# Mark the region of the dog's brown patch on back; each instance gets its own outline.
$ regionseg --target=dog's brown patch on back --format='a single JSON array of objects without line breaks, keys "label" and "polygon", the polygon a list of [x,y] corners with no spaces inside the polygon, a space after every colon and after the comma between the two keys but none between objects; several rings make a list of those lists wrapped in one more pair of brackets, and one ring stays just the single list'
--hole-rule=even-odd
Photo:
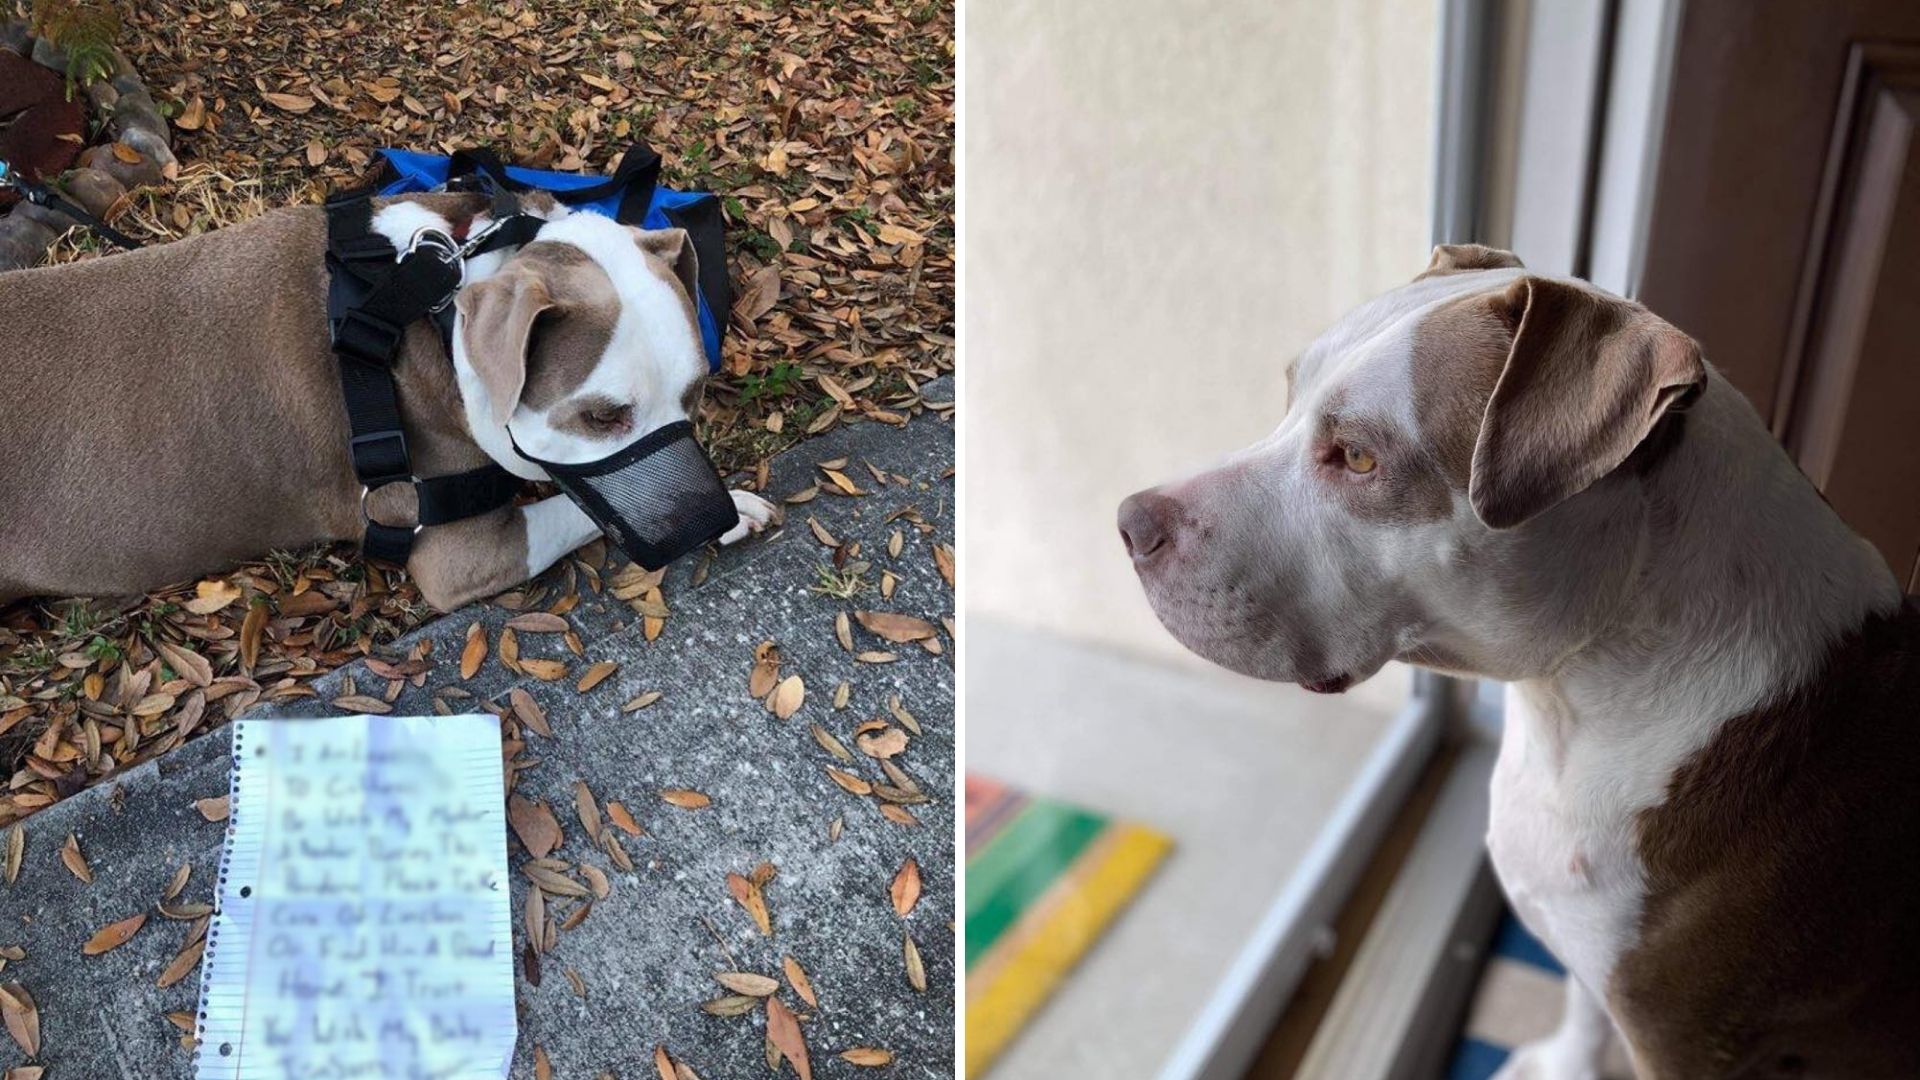
[{"label": "dog's brown patch on back", "polygon": [[1648,887],[1639,940],[1618,962],[1609,987],[1609,1000],[1643,1071],[1652,1077],[1809,1077],[1887,1078],[1920,1076],[1920,843],[1920,600],[1893,616],[1877,617],[1836,647],[1819,676],[1773,704],[1727,722],[1716,738],[1675,773],[1665,803],[1642,813],[1636,826]]},{"label": "dog's brown patch on back", "polygon": [[1477,293],[1440,304],[1421,321],[1413,334],[1411,376],[1415,416],[1428,450],[1453,486],[1465,491],[1469,483],[1474,449],[1486,408],[1505,364],[1511,341],[1510,330],[1493,311],[1489,293]]}]

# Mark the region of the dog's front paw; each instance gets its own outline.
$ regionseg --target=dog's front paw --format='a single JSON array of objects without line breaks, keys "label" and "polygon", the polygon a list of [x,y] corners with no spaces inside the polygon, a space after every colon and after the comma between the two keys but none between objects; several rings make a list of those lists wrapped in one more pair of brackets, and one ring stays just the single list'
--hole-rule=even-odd
[{"label": "dog's front paw", "polygon": [[782,517],[780,509],[774,504],[754,493],[741,490],[732,490],[730,494],[740,518],[739,522],[718,540],[721,545],[730,545],[764,530],[770,525],[779,523]]},{"label": "dog's front paw", "polygon": [[1576,1060],[1577,1055],[1567,1053],[1563,1044],[1549,1039],[1527,1044],[1514,1050],[1507,1060],[1493,1076],[1492,1080],[1599,1080],[1600,1074],[1597,1062]]}]

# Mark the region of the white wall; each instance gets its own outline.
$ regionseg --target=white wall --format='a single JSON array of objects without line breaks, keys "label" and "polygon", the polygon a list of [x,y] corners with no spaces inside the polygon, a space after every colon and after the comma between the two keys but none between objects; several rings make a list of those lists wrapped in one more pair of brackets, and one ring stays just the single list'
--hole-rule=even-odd
[{"label": "white wall", "polygon": [[1130,492],[1195,468],[1270,431],[1284,409],[1284,364],[1348,307],[1423,270],[1427,255],[1436,0],[1244,0],[1150,3],[1103,0],[971,0],[966,11],[964,274],[967,531],[965,565],[968,611],[1198,666],[1159,626],[1139,591],[1112,524],[1117,503]]}]

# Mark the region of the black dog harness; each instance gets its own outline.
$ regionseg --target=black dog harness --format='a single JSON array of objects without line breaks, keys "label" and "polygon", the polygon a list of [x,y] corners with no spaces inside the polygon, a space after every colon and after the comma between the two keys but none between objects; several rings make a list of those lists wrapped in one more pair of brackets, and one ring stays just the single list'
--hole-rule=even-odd
[{"label": "black dog harness", "polygon": [[[370,557],[404,564],[420,529],[471,518],[511,503],[523,480],[494,463],[451,476],[424,478],[414,475],[404,431],[393,372],[408,326],[423,318],[434,318],[451,359],[452,301],[464,278],[467,259],[529,242],[546,221],[520,212],[510,192],[496,191],[493,221],[464,242],[439,229],[421,229],[403,252],[372,228],[374,192],[363,188],[327,199],[329,288],[327,314],[351,431],[350,445],[353,467],[362,487],[363,551]],[[372,493],[395,483],[411,484],[418,500],[417,526],[394,525],[375,521],[368,510]]]}]

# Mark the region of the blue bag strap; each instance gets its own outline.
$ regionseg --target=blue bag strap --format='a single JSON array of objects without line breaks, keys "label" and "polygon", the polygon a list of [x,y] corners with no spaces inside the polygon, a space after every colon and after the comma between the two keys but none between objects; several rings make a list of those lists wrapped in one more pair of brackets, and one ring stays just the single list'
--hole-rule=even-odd
[{"label": "blue bag strap", "polygon": [[482,175],[499,188],[518,193],[527,191],[539,186],[567,205],[578,206],[615,200],[613,217],[624,224],[641,225],[652,204],[661,166],[661,156],[643,140],[638,140],[623,155],[615,172],[604,180],[581,187],[553,188],[528,183],[513,176],[512,171],[493,151],[485,148],[458,149],[450,158],[446,183],[452,185],[469,176]]}]

